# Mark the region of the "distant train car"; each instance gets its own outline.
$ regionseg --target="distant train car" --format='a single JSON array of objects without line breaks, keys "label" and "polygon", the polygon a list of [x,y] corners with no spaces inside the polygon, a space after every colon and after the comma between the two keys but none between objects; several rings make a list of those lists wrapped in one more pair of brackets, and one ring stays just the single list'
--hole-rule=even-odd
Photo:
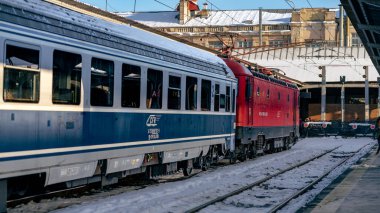
[{"label": "distant train car", "polygon": [[252,72],[247,68],[241,64],[233,60],[225,59],[226,64],[230,67],[238,80],[237,112],[236,119],[236,152],[238,159],[243,160],[247,157],[252,157],[257,154],[265,152],[272,152],[281,149],[288,149],[299,135],[299,91],[297,86],[285,81],[270,77],[258,72]]},{"label": "distant train car", "polygon": [[227,151],[234,143],[235,98],[237,82],[232,72],[221,59],[207,52],[140,30],[74,12],[44,1],[36,0],[23,1],[22,0],[0,2],[0,194],[8,190],[9,195],[24,194],[30,186],[64,184],[69,187],[100,181],[105,185],[114,183],[120,178],[135,173],[146,172],[151,176],[164,174],[182,169],[187,173],[196,165],[201,167],[209,163],[212,153]]}]

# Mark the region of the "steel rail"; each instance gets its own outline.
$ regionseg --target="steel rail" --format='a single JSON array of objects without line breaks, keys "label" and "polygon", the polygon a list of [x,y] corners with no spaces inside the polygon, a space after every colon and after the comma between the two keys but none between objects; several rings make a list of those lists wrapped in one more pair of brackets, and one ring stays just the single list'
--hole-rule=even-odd
[{"label": "steel rail", "polygon": [[332,152],[337,149],[341,147],[342,146],[339,146],[334,148],[320,154],[314,157],[302,162],[288,168],[275,173],[255,182],[238,189],[224,195],[218,197],[209,201],[185,211],[185,213],[192,213],[197,212],[209,206],[222,201],[229,197],[236,195],[251,188],[267,181],[268,180],[272,179],[272,178],[301,166],[302,166],[314,160]]},{"label": "steel rail", "polygon": [[44,193],[33,195],[28,196],[16,199],[10,200],[7,201],[7,206],[8,208],[12,208],[17,206],[21,204],[25,204],[31,201],[36,201],[44,199],[49,199],[54,197],[65,196],[76,193],[82,193],[90,189],[91,188],[87,185],[83,185],[83,186],[74,187],[74,188],[65,189]]},{"label": "steel rail", "polygon": [[[39,194],[32,194],[27,196],[9,200],[7,202],[7,208],[13,208],[21,204],[25,204],[33,201],[37,202],[44,199],[49,199],[57,197],[72,197],[73,194],[77,194],[81,196],[86,194],[93,189],[100,189],[103,187],[97,182],[91,184],[78,186],[70,188],[64,189],[55,190],[47,192],[43,192]],[[188,176],[184,176],[178,177],[172,179],[154,180],[148,180],[147,179],[148,183],[145,182],[141,183],[137,182],[137,183],[127,181],[128,183],[142,188],[148,185],[153,185],[159,183],[164,183],[175,182],[188,179],[198,174],[200,172],[194,172]],[[121,179],[118,183],[111,185],[107,186],[107,190],[111,190],[119,187],[124,186],[127,180]]]},{"label": "steel rail", "polygon": [[358,151],[350,155],[332,168],[326,172],[321,176],[317,179],[312,182],[297,192],[292,195],[288,198],[277,205],[268,212],[268,213],[272,213],[276,212],[285,206],[292,200],[297,197],[303,194],[311,188],[318,183],[324,178],[328,175],[334,170],[346,162],[350,159],[357,153],[359,152],[367,146],[369,146],[367,145],[365,146],[364,146]]}]

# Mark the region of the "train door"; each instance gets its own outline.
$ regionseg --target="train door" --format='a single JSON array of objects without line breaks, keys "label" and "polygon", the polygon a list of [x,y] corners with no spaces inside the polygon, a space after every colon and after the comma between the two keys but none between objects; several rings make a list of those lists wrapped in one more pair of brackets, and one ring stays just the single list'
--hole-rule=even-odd
[{"label": "train door", "polygon": [[296,135],[297,123],[297,106],[298,98],[297,91],[294,91],[293,94],[293,104],[292,108],[293,118],[293,129]]},{"label": "train door", "polygon": [[246,99],[248,103],[248,122],[249,126],[252,126],[253,124],[253,109],[254,99],[252,94],[254,94],[252,90],[253,90],[254,86],[253,81],[254,83],[253,78],[247,77],[247,82],[249,83],[249,87],[247,83],[247,85],[249,92],[246,93],[247,96]]},{"label": "train door", "polygon": [[229,145],[227,142],[227,147],[230,151],[234,151],[235,149],[235,135],[234,137],[236,126],[236,97],[237,93],[236,92],[237,84],[231,81],[232,82],[230,82],[226,84],[225,101],[225,110],[228,114],[229,112],[230,121],[228,126],[230,131],[230,136],[229,141]]}]

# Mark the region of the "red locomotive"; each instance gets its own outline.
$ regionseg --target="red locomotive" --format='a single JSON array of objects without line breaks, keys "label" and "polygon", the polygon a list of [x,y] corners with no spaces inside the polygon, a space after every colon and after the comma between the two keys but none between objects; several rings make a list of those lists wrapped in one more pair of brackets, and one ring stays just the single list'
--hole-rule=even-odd
[{"label": "red locomotive", "polygon": [[229,68],[231,69],[238,80],[238,86],[236,120],[235,151],[237,159],[244,161],[247,157],[252,158],[257,154],[268,152],[273,152],[288,148],[295,142],[299,135],[299,91],[296,85],[289,82],[272,77],[258,72],[254,72],[250,70],[245,66],[231,59],[224,59]]}]

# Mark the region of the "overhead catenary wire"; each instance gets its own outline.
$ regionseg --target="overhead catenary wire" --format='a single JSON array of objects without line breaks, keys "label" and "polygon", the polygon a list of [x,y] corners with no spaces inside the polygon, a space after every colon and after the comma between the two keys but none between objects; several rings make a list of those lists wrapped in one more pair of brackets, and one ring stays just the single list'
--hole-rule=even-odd
[{"label": "overhead catenary wire", "polygon": [[158,0],[153,0],[156,2],[169,8],[173,10],[174,10],[176,9]]}]

